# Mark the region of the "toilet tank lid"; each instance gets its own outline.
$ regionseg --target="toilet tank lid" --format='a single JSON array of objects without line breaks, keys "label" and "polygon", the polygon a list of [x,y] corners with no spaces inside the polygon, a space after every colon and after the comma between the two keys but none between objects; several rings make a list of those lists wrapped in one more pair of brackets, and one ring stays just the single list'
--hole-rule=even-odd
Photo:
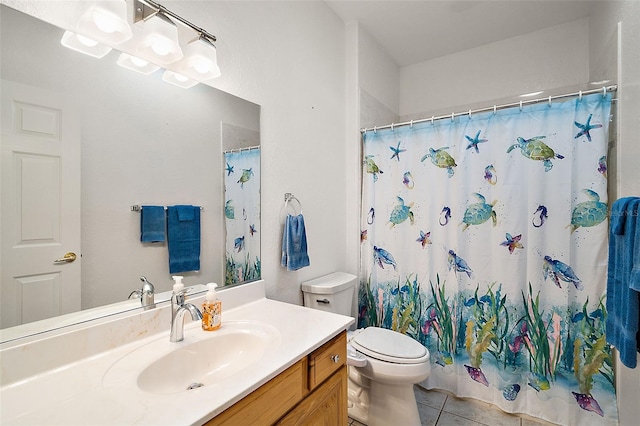
[{"label": "toilet tank lid", "polygon": [[300,283],[303,292],[318,294],[334,294],[354,286],[357,279],[357,276],[348,273],[340,272],[336,272],[311,280]]}]

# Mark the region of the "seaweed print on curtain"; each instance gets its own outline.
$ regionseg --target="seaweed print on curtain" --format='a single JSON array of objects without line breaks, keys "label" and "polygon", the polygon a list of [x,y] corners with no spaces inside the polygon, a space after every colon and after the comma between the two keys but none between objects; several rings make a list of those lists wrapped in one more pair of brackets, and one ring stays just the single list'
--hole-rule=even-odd
[{"label": "seaweed print on curtain", "polygon": [[611,95],[595,94],[573,100],[520,107],[364,133],[364,147],[361,239],[362,269],[359,296],[359,327],[378,326],[399,331],[423,343],[431,352],[432,372],[425,385],[493,403],[508,412],[524,413],[562,424],[617,424],[617,418],[611,352],[605,341],[607,248],[607,188],[606,161]]},{"label": "seaweed print on curtain", "polygon": [[226,236],[226,256],[225,285],[233,284],[258,279],[261,273],[260,260],[260,236],[259,232],[260,218],[260,148],[253,148],[248,150],[229,152],[224,153],[225,165],[225,203],[224,207]]}]

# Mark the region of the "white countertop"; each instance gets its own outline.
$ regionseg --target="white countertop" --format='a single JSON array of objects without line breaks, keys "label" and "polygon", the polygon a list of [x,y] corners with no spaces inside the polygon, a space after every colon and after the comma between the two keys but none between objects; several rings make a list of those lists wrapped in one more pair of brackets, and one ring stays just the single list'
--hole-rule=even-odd
[{"label": "white countertop", "polygon": [[[120,359],[138,348],[163,338],[171,345],[186,345],[206,332],[201,329],[200,322],[185,322],[185,342],[169,343],[168,330],[116,347],[2,386],[0,390],[1,405],[0,424],[5,425],[28,425],[115,424],[119,425],[140,424],[201,424],[214,417],[326,342],[353,323],[353,318],[261,298],[223,312],[223,328],[226,321],[256,321],[275,327],[279,333],[279,341],[267,348],[260,361],[220,384],[213,384],[192,390],[171,394],[148,393],[141,390],[130,380],[114,381],[104,380],[105,374]],[[58,351],[65,351],[65,346],[59,346]],[[3,365],[5,371],[9,366]]]}]

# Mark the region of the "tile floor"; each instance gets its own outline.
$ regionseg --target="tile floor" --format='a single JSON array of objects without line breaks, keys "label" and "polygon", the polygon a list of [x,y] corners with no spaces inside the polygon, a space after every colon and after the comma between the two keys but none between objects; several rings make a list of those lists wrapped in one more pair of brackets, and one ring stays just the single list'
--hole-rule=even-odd
[{"label": "tile floor", "polygon": [[[548,426],[552,424],[539,419],[505,413],[493,405],[472,399],[462,399],[445,392],[435,391],[428,391],[419,386],[414,387],[422,425],[427,426],[538,426],[543,425]],[[349,418],[348,426],[363,426],[360,422]],[[393,426],[402,426],[400,425],[389,425]]]}]

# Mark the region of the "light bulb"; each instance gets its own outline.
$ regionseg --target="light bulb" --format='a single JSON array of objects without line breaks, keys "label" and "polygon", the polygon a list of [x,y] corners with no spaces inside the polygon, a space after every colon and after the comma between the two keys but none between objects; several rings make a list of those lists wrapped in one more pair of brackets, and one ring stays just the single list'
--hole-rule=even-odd
[{"label": "light bulb", "polygon": [[189,80],[188,77],[185,76],[181,74],[177,73],[174,74],[175,79],[181,82],[185,82]]},{"label": "light bulb", "polygon": [[134,56],[130,56],[130,61],[135,65],[139,67],[145,67],[145,66],[149,65],[149,62],[145,60]]},{"label": "light bulb", "polygon": [[76,37],[78,41],[84,45],[89,47],[93,47],[97,45],[99,43],[98,42],[82,35],[78,34],[76,34]]},{"label": "light bulb", "polygon": [[120,26],[118,23],[118,17],[113,14],[108,12],[101,9],[94,9],[92,18],[95,24],[101,31],[105,33],[110,34],[116,31]]},{"label": "light bulb", "polygon": [[211,65],[212,65],[211,61],[201,56],[197,56],[190,59],[190,61],[191,65],[195,71],[201,74],[204,74],[210,71],[212,67]]},{"label": "light bulb", "polygon": [[152,34],[149,38],[149,43],[152,50],[158,55],[162,56],[166,56],[171,50],[172,45],[171,41],[163,37],[156,34]]}]

